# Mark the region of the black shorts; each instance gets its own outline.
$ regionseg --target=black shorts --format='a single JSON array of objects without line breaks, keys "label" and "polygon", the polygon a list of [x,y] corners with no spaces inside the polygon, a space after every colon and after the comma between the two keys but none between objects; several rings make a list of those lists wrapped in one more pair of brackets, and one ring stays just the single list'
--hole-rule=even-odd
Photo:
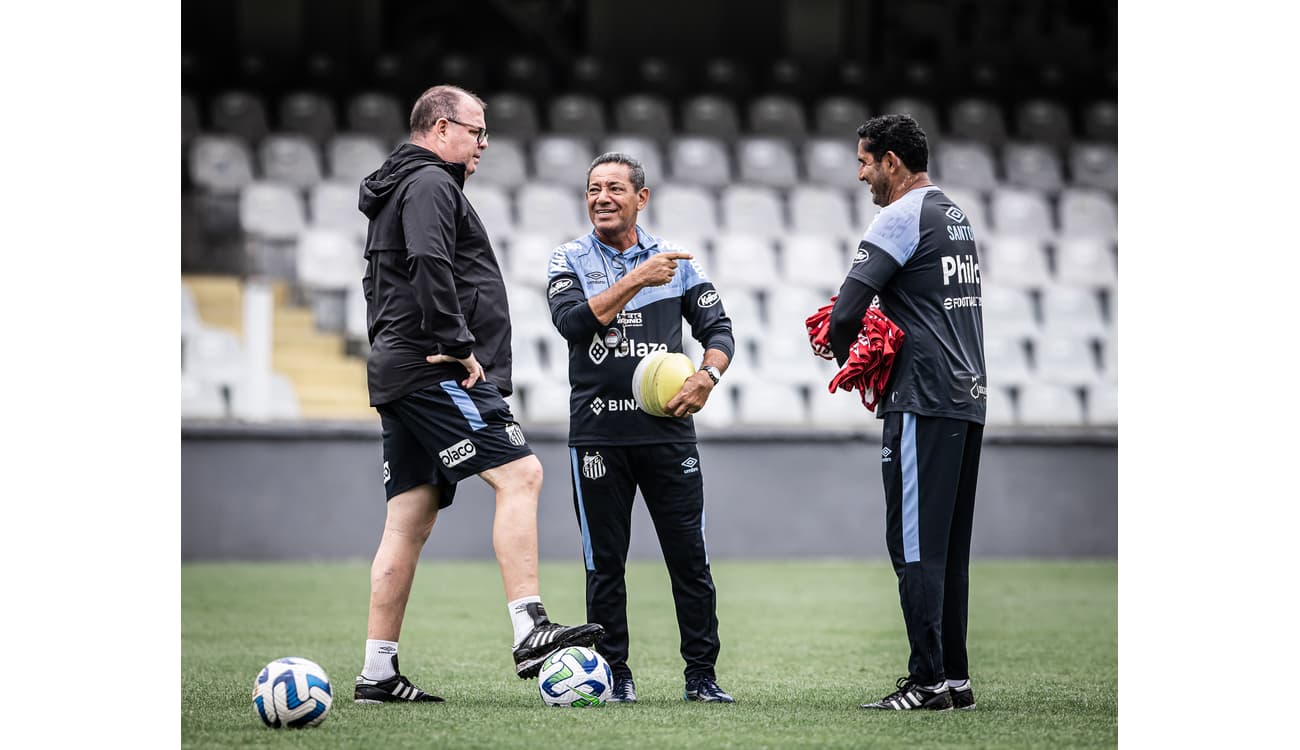
[{"label": "black shorts", "polygon": [[521,429],[496,386],[481,380],[466,392],[456,380],[446,380],[376,407],[381,419],[384,453],[383,476],[387,499],[422,484],[433,484],[441,489],[439,509],[452,504],[457,481],[532,454]]}]

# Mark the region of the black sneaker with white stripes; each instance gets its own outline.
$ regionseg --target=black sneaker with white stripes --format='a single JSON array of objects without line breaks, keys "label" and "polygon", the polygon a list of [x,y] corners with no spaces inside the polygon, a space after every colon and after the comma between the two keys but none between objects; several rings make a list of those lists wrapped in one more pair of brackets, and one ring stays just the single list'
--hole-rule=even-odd
[{"label": "black sneaker with white stripes", "polygon": [[900,710],[949,710],[953,708],[953,700],[945,683],[938,691],[932,691],[914,683],[907,677],[901,677],[896,683],[897,690],[879,701],[860,705],[861,709]]},{"label": "black sneaker with white stripes", "polygon": [[735,699],[723,690],[713,678],[704,676],[690,677],[686,682],[683,700],[691,702],[736,703]]},{"label": "black sneaker with white stripes", "polygon": [[629,675],[625,677],[615,677],[610,696],[606,700],[607,703],[636,703],[637,701],[635,686],[632,676]]},{"label": "black sneaker with white stripes", "polygon": [[536,677],[545,658],[556,650],[573,646],[594,647],[604,636],[604,628],[598,624],[591,623],[575,626],[565,626],[549,621],[544,608],[540,603],[528,603],[528,610],[534,621],[534,627],[513,650],[517,676],[522,679],[531,679]]},{"label": "black sneaker with white stripes", "polygon": [[428,693],[416,687],[405,677],[401,675],[398,666],[398,658],[395,654],[392,658],[392,664],[396,675],[383,681],[370,680],[361,675],[356,676],[354,695],[357,704],[377,704],[389,702],[426,702],[437,703],[444,702],[443,698]]},{"label": "black sneaker with white stripes", "polygon": [[954,708],[960,710],[972,710],[976,708],[976,702],[974,697],[972,688],[968,680],[963,688],[948,687],[951,695]]}]

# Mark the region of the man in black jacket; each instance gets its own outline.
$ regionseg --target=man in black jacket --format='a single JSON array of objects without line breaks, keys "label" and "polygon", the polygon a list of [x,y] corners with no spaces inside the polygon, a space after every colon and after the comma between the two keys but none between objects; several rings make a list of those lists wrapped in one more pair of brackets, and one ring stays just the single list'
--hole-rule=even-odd
[{"label": "man in black jacket", "polygon": [[477,96],[451,85],[427,89],[415,103],[410,120],[410,142],[400,145],[380,168],[361,181],[359,208],[370,219],[365,254],[368,264],[363,280],[369,341],[368,382],[370,401],[381,417],[384,453],[383,476],[388,501],[385,528],[373,562],[365,660],[354,689],[356,703],[443,701],[412,685],[398,670],[397,643],[418,559],[440,510],[452,504],[457,482],[476,473],[496,491],[493,540],[514,629],[514,658],[519,678],[535,678],[546,655],[559,648],[575,645],[592,646],[604,635],[600,625],[563,626],[549,621],[540,599],[538,579],[537,506],[543,471],[504,399],[511,391],[511,326],[504,282],[484,226],[461,190],[488,146],[483,102]]}]

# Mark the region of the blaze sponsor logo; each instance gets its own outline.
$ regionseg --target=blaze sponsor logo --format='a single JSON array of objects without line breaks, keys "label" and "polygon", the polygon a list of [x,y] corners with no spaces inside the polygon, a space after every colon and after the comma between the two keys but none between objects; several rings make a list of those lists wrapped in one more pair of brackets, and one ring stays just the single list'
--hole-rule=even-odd
[{"label": "blaze sponsor logo", "polygon": [[507,423],[505,430],[508,438],[512,445],[520,446],[524,445],[526,441],[520,425],[516,423]]},{"label": "blaze sponsor logo", "polygon": [[469,439],[465,439],[441,451],[439,456],[444,466],[448,468],[453,467],[473,457],[476,453],[476,446]]},{"label": "blaze sponsor logo", "polygon": [[683,474],[691,474],[699,471],[699,460],[692,456],[680,463],[683,468]]},{"label": "blaze sponsor logo", "polygon": [[653,352],[659,351],[668,352],[667,344],[655,342],[639,342],[629,337],[625,342],[625,346],[621,346],[615,353],[616,358],[631,356],[642,358]]},{"label": "blaze sponsor logo", "polygon": [[589,479],[594,480],[601,478],[606,474],[606,468],[602,457],[598,451],[593,455],[584,453],[582,471],[583,476]]},{"label": "blaze sponsor logo", "polygon": [[383,480],[386,485],[391,479],[391,474],[389,465],[389,461],[385,461],[382,468],[383,470]]},{"label": "blaze sponsor logo", "polygon": [[974,255],[967,254],[959,256],[942,256],[941,261],[941,268],[943,279],[943,285],[948,286],[955,276],[958,284],[977,284],[981,281],[979,264]]},{"label": "blaze sponsor logo", "polygon": [[588,355],[594,365],[600,365],[606,358],[611,350],[604,345],[601,333],[593,334],[593,339],[588,351]]},{"label": "blaze sponsor logo", "polygon": [[571,287],[573,283],[572,279],[562,278],[553,282],[548,289],[548,298],[554,297],[557,294]]},{"label": "blaze sponsor logo", "polygon": [[707,290],[700,295],[697,299],[697,305],[701,308],[706,308],[714,306],[720,301],[720,297],[716,290]]}]

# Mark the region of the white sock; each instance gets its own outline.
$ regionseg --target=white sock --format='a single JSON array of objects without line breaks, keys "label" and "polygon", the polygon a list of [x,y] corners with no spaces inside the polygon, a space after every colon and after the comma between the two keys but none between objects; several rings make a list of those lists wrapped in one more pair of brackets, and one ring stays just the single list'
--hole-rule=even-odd
[{"label": "white sock", "polygon": [[950,679],[946,681],[950,690],[965,690],[970,688],[969,679],[961,680],[954,680]]},{"label": "white sock", "polygon": [[396,674],[392,662],[392,657],[398,654],[398,643],[392,641],[367,639],[365,650],[365,661],[361,675],[367,679],[380,681],[391,678]]},{"label": "white sock", "polygon": [[932,686],[923,686],[923,689],[930,692],[938,692],[945,689],[946,685],[946,681],[942,681]]},{"label": "white sock", "polygon": [[519,643],[531,632],[535,624],[531,614],[527,610],[527,605],[531,603],[541,603],[540,595],[533,595],[514,600],[508,603],[508,610],[510,614],[514,633],[514,638],[512,648],[518,647]]}]

